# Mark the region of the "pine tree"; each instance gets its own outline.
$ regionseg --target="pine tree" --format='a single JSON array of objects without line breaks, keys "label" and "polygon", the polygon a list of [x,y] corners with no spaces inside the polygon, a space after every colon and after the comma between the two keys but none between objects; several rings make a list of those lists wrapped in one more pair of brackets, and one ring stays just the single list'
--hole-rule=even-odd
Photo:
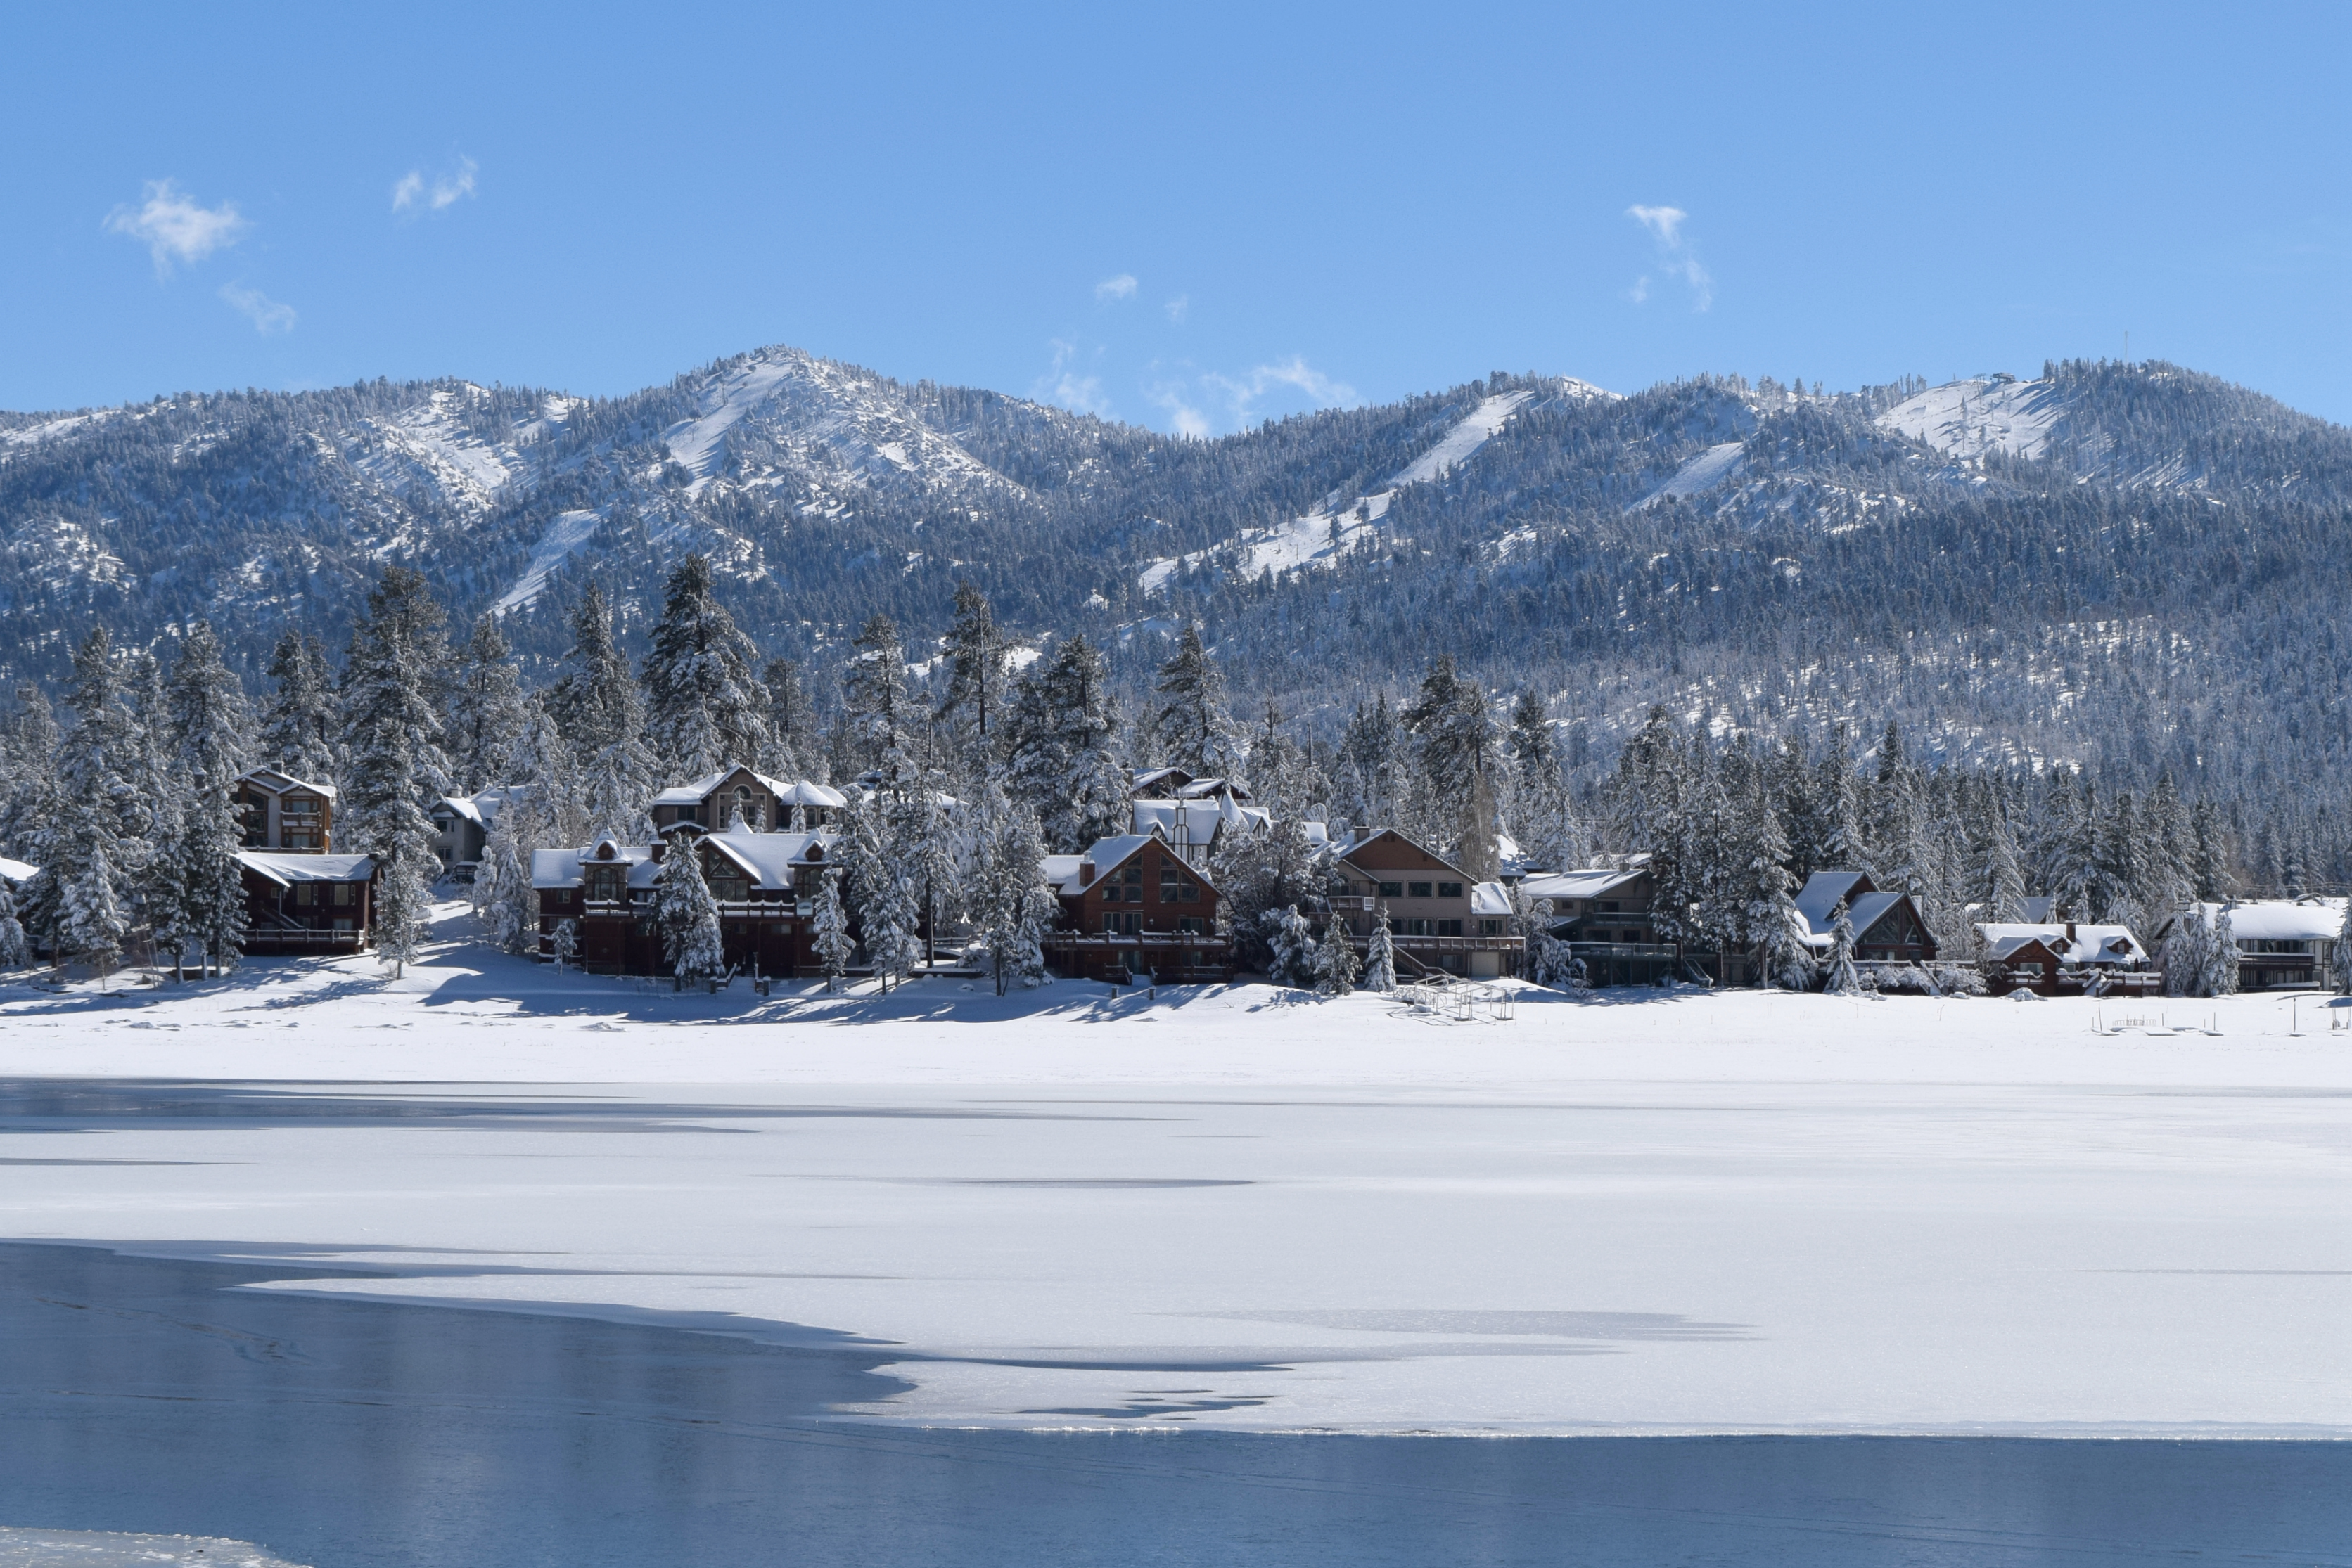
[{"label": "pine tree", "polygon": [[1984,868],[1980,895],[1987,921],[2008,924],[2021,921],[2026,891],[2015,838],[2001,803],[1995,798],[1989,806],[1984,856]]},{"label": "pine tree", "polygon": [[1359,703],[1340,744],[1340,769],[1349,791],[1344,799],[1352,821],[1366,828],[1397,824],[1400,800],[1405,788],[1405,763],[1401,729],[1383,691],[1368,706]]},{"label": "pine tree", "polygon": [[1382,994],[1391,994],[1397,988],[1394,951],[1387,909],[1384,904],[1376,905],[1371,932],[1368,944],[1364,981],[1365,988]]},{"label": "pine tree", "polygon": [[355,628],[344,674],[342,708],[347,773],[337,827],[338,842],[351,851],[373,856],[377,876],[374,906],[376,947],[397,978],[414,960],[431,916],[431,885],[440,870],[426,804],[446,792],[449,763],[441,747],[442,727],[428,673],[446,664],[440,612],[422,575],[407,568],[389,567],[368,597],[365,612]]},{"label": "pine tree", "polygon": [[1072,636],[1050,658],[1040,661],[1018,685],[1008,735],[1007,787],[1017,797],[1035,804],[1046,843],[1066,852],[1081,852],[1098,838],[1122,832],[1129,821],[1128,800],[1129,775],[1111,750],[1118,722],[1103,656],[1082,636]]},{"label": "pine tree", "polygon": [[1043,881],[1042,863],[1045,852],[1034,813],[997,800],[985,831],[981,859],[979,908],[974,912],[981,939],[988,952],[998,996],[1004,996],[1010,981],[1034,987],[1044,977],[1042,940],[1057,901],[1054,893]]},{"label": "pine tree", "polygon": [[1007,662],[1012,646],[995,623],[989,601],[969,582],[958,582],[955,599],[955,617],[941,651],[950,669],[947,688],[938,711],[938,718],[954,727],[967,753],[980,759],[992,757],[1002,728],[1006,700]]},{"label": "pine tree", "polygon": [[517,820],[521,814],[511,799],[502,803],[488,834],[473,885],[473,899],[485,940],[502,952],[521,953],[535,946],[535,924],[531,918],[532,894],[528,854],[518,839]]},{"label": "pine tree", "polygon": [[667,962],[670,963],[677,986],[713,981],[726,970],[719,908],[705,877],[696,834],[675,834],[662,856],[655,915]]},{"label": "pine tree", "polygon": [[74,677],[68,699],[76,719],[60,742],[53,793],[33,844],[45,894],[35,902],[36,929],[61,960],[79,957],[103,974],[118,961],[131,928],[131,891],[145,868],[153,847],[138,835],[149,814],[136,797],[135,775],[142,767],[145,737],[128,706],[109,638],[102,628],[93,631],[74,653]]},{"label": "pine tree", "polygon": [[1324,868],[1297,818],[1277,818],[1265,831],[1220,833],[1213,855],[1209,879],[1223,893],[1218,917],[1226,924],[1234,958],[1242,967],[1270,970],[1274,963],[1266,920],[1280,910],[1314,900],[1323,892]]},{"label": "pine tree", "polygon": [[1449,829],[1440,849],[1475,881],[1490,881],[1498,873],[1495,841],[1498,777],[1502,768],[1499,734],[1484,691],[1457,673],[1451,654],[1441,654],[1430,666],[1415,701],[1402,716],[1403,727],[1413,737],[1420,767],[1440,800],[1451,804]]},{"label": "pine tree", "polygon": [[247,936],[248,917],[238,852],[244,831],[235,796],[248,754],[251,715],[241,685],[223,663],[219,641],[206,622],[187,628],[167,694],[171,772],[181,789],[159,862],[151,912],[159,945],[170,949],[182,970],[192,949],[200,956],[200,969],[224,974],[237,963]]},{"label": "pine tree", "polygon": [[2224,996],[2239,994],[2241,980],[2241,957],[2232,918],[2228,907],[2222,906],[2213,920],[2204,996]]},{"label": "pine tree", "polygon": [[2334,989],[2352,996],[2352,897],[2347,897],[2337,934],[2332,946],[2330,968]]},{"label": "pine tree", "polygon": [[1329,914],[1325,933],[1316,950],[1314,963],[1318,991],[1328,997],[1346,997],[1354,991],[1361,968],[1346,918],[1335,910]]},{"label": "pine tree", "polygon": [[886,994],[893,981],[905,979],[922,957],[918,935],[921,897],[909,874],[902,846],[893,841],[886,809],[879,800],[854,804],[848,813],[844,838],[848,855],[851,887],[866,956],[881,988]]},{"label": "pine tree", "polygon": [[821,769],[822,738],[815,713],[797,664],[789,659],[772,660],[765,667],[764,681],[770,695],[768,747],[756,765],[769,776],[788,781],[815,777]]},{"label": "pine tree", "polygon": [[838,869],[828,869],[824,874],[814,914],[814,948],[823,970],[828,994],[838,989],[854,954],[855,945],[849,934],[840,888],[843,873]]},{"label": "pine tree", "polygon": [[447,733],[454,794],[469,797],[500,781],[505,755],[525,717],[520,675],[495,615],[478,617],[459,655],[459,668],[451,690]]},{"label": "pine tree", "polygon": [[1176,653],[1158,668],[1155,692],[1160,700],[1152,719],[1152,734],[1160,764],[1179,768],[1199,778],[1240,778],[1244,760],[1243,740],[1227,707],[1223,677],[1202,641],[1197,622],[1188,622],[1180,632]]},{"label": "pine tree", "polygon": [[26,933],[19,919],[13,884],[4,876],[0,876],[0,973],[28,967],[32,962],[32,955]]},{"label": "pine tree", "polygon": [[548,714],[571,747],[585,819],[582,841],[591,842],[608,835],[622,842],[646,842],[654,835],[648,807],[660,769],[644,739],[645,710],[626,659],[614,639],[610,612],[600,588],[591,583],[572,621],[574,644],[564,662],[570,666],[548,692]]},{"label": "pine tree", "polygon": [[2174,921],[2160,954],[2168,996],[2182,998],[2198,997],[2211,994],[2201,988],[2209,984],[2212,969],[2212,936],[2203,903],[2190,903]]},{"label": "pine tree", "polygon": [[749,764],[766,749],[770,695],[755,674],[756,650],[714,596],[709,562],[701,555],[688,555],[668,578],[662,617],[651,632],[649,650],[639,675],[648,716],[646,738],[660,766],[674,782],[699,779],[730,764]]},{"label": "pine tree", "polygon": [[1268,955],[1267,976],[1274,984],[1311,990],[1317,983],[1318,946],[1310,925],[1295,905],[1263,912],[1258,922]]},{"label": "pine tree", "polygon": [[889,616],[879,612],[868,618],[853,642],[855,652],[843,676],[843,700],[861,756],[874,761],[885,761],[891,752],[908,753],[908,729],[912,713],[908,694],[907,659],[898,629]]},{"label": "pine tree", "polygon": [[1862,996],[1863,990],[1854,956],[1855,935],[1846,901],[1840,899],[1832,914],[1832,950],[1826,965],[1825,994],[1852,998]]},{"label": "pine tree", "polygon": [[1849,758],[1846,728],[1843,721],[1834,727],[1832,742],[1818,763],[1814,804],[1817,829],[1821,835],[1808,858],[1811,870],[1854,870],[1874,876],[1877,859],[1864,830],[1860,781]]},{"label": "pine tree", "polygon": [[265,711],[257,746],[261,765],[293,778],[313,782],[334,782],[337,771],[333,745],[335,727],[332,679],[323,644],[315,637],[289,629],[279,639],[266,671],[276,684]]},{"label": "pine tree", "polygon": [[62,739],[47,697],[37,685],[26,685],[17,689],[17,707],[5,729],[9,769],[0,799],[0,851],[28,859],[37,829],[45,813],[53,790],[53,775]]}]

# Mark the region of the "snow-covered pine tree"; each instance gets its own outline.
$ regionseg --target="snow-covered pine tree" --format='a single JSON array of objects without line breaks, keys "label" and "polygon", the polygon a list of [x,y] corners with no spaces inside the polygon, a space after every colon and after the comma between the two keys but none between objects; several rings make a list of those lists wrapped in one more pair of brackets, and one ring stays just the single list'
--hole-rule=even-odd
[{"label": "snow-covered pine tree", "polygon": [[1861,997],[1863,989],[1854,955],[1855,935],[1846,901],[1840,899],[1832,914],[1832,948],[1825,967],[1825,991],[1828,995],[1853,998]]},{"label": "snow-covered pine tree", "polygon": [[32,957],[29,942],[18,916],[14,886],[5,876],[0,876],[0,973],[30,967]]},{"label": "snow-covered pine tree", "polygon": [[1574,962],[1572,947],[1552,933],[1558,914],[1551,899],[1528,899],[1521,887],[1513,887],[1512,894],[1517,916],[1516,924],[1525,941],[1526,978],[1549,988],[1567,988]]},{"label": "snow-covered pine tree", "polygon": [[505,756],[525,719],[521,677],[495,615],[478,616],[458,655],[459,664],[449,695],[447,748],[451,756],[453,793],[467,797],[500,782]]},{"label": "snow-covered pine tree", "polygon": [[2352,996],[2352,897],[2347,897],[2338,932],[2331,947],[2330,971],[2333,988],[2342,993]]},{"label": "snow-covered pine tree", "polygon": [[398,566],[386,568],[355,627],[342,686],[343,749],[348,759],[336,831],[339,846],[374,857],[378,878],[374,896],[375,943],[379,956],[398,977],[416,955],[430,919],[432,884],[440,871],[426,803],[446,792],[449,762],[441,746],[440,706],[428,680],[447,660],[440,612],[421,573]]},{"label": "snow-covered pine tree", "polygon": [[1364,988],[1381,994],[1392,993],[1397,986],[1393,944],[1386,905],[1376,904],[1365,963]]},{"label": "snow-covered pine tree", "polygon": [[2206,988],[2201,994],[2210,996],[2227,996],[2239,994],[2241,980],[2241,957],[2231,914],[2226,905],[2220,908],[2213,921],[2208,954]]},{"label": "snow-covered pine tree", "polygon": [[965,755],[982,761],[995,755],[1002,730],[1007,694],[1007,661],[1012,645],[995,623],[989,600],[969,582],[958,581],[955,598],[955,617],[940,651],[949,666],[947,688],[937,713],[940,720],[950,726]]},{"label": "snow-covered pine tree", "polygon": [[822,769],[823,745],[815,712],[796,663],[787,659],[775,659],[766,664],[763,678],[770,695],[768,747],[755,765],[769,776],[787,781],[815,778]]},{"label": "snow-covered pine tree", "polygon": [[646,842],[654,836],[648,808],[660,769],[644,738],[645,710],[626,659],[614,638],[610,611],[600,587],[591,582],[572,620],[573,645],[564,661],[569,667],[550,689],[545,701],[550,716],[571,747],[584,820],[581,841],[590,843],[608,834],[622,842]]},{"label": "snow-covered pine tree", "polygon": [[2200,799],[2190,810],[2190,832],[2193,847],[2189,873],[2196,899],[2218,901],[2231,897],[2237,890],[2231,866],[2233,856],[2228,827],[2216,805],[2210,800]]},{"label": "snow-covered pine tree", "polygon": [[1000,806],[987,825],[981,859],[979,907],[974,912],[982,942],[989,954],[998,996],[1004,995],[1011,982],[1033,987],[1043,977],[1043,938],[1057,900],[1043,881],[1042,863],[1045,852],[1034,815],[1024,807]]},{"label": "snow-covered pine tree", "polygon": [[160,874],[151,877],[155,906],[151,912],[159,945],[172,951],[182,971],[192,950],[198,955],[200,973],[226,973],[239,959],[247,933],[247,911],[238,852],[244,830],[236,799],[236,781],[246,768],[251,743],[251,712],[241,685],[223,661],[221,644],[208,622],[197,622],[186,628],[166,695],[172,774],[180,791],[166,842],[159,856]]},{"label": "snow-covered pine tree", "polygon": [[2193,902],[2186,905],[2173,922],[2160,952],[2167,995],[2178,998],[2192,998],[2209,994],[2201,989],[2211,971],[2211,933],[2203,904]]},{"label": "snow-covered pine tree", "polygon": [[1428,779],[1449,823],[1440,851],[1476,881],[1492,881],[1498,871],[1495,841],[1498,779],[1503,767],[1499,734],[1485,690],[1458,673],[1451,654],[1441,654],[1431,664],[1415,700],[1402,715],[1403,728],[1412,736],[1420,768]]},{"label": "snow-covered pine tree", "polygon": [[1360,701],[1340,742],[1340,768],[1344,807],[1349,821],[1367,828],[1398,826],[1400,797],[1403,789],[1406,768],[1401,730],[1384,691],[1380,692],[1369,706]]},{"label": "snow-covered pine tree", "polygon": [[755,672],[757,652],[714,595],[710,563],[699,554],[688,556],[668,578],[662,617],[650,632],[651,645],[640,673],[647,716],[646,737],[660,768],[672,781],[691,781],[730,763],[750,763],[766,748],[770,695]]},{"label": "snow-covered pine tree", "polygon": [[1983,872],[1979,891],[1985,920],[1994,923],[2015,923],[2022,919],[2026,890],[2015,837],[2003,804],[1996,798],[1989,803],[1986,821]]},{"label": "snow-covered pine tree", "polygon": [[1203,643],[1197,622],[1188,621],[1180,632],[1175,653],[1158,668],[1155,693],[1160,699],[1151,723],[1160,765],[1181,768],[1197,777],[1234,779],[1242,776],[1244,750],[1241,735],[1226,705],[1224,677]]},{"label": "snow-covered pine tree", "polygon": [[1759,787],[1750,795],[1747,805],[1752,819],[1743,849],[1748,858],[1742,879],[1746,900],[1739,939],[1754,952],[1758,984],[1798,991],[1811,989],[1815,967],[1810,948],[1797,936],[1802,918],[1794,903],[1795,881],[1783,865],[1790,848],[1769,790]]},{"label": "snow-covered pine tree", "polygon": [[1816,825],[1822,836],[1809,855],[1812,870],[1853,870],[1874,875],[1878,858],[1867,840],[1863,822],[1862,786],[1850,757],[1846,727],[1843,721],[1833,726],[1832,740],[1817,765],[1813,800]]},{"label": "snow-covered pine tree", "polygon": [[551,936],[551,949],[560,973],[565,965],[577,962],[580,950],[578,921],[572,918],[564,918],[556,923]]},{"label": "snow-covered pine tree", "polygon": [[1316,989],[1327,997],[1346,997],[1353,992],[1361,971],[1361,963],[1356,952],[1346,917],[1336,910],[1330,913],[1325,932],[1315,952]]},{"label": "snow-covered pine tree", "polygon": [[276,684],[265,708],[256,749],[261,765],[306,781],[333,783],[337,772],[333,740],[336,730],[332,676],[324,645],[314,636],[289,628],[278,642],[266,671]]},{"label": "snow-covered pine tree", "polygon": [[1128,801],[1130,775],[1111,751],[1118,716],[1109,691],[1107,662],[1084,636],[1074,635],[1033,667],[1017,686],[1009,728],[1006,782],[1009,792],[1035,805],[1047,845],[1069,852],[1080,852],[1097,839],[1126,831],[1129,819]]},{"label": "snow-covered pine tree", "polygon": [[472,887],[473,900],[485,940],[501,951],[522,954],[535,946],[536,925],[531,917],[532,893],[529,870],[529,854],[520,841],[516,825],[523,813],[511,798],[501,805],[491,823]]},{"label": "snow-covered pine tree", "polygon": [[908,731],[914,714],[908,694],[907,659],[898,627],[888,615],[878,612],[869,617],[853,641],[854,653],[843,674],[843,701],[860,755],[875,763],[885,763],[894,751],[903,758],[910,750]]},{"label": "snow-covered pine tree", "polygon": [[54,792],[32,847],[43,872],[33,912],[37,932],[62,961],[79,958],[104,974],[119,960],[132,925],[131,893],[153,850],[138,833],[150,818],[134,780],[146,744],[135,716],[128,708],[110,640],[100,627],[75,650],[68,701],[75,720],[61,740],[56,766]]},{"label": "snow-covered pine tree", "polygon": [[1228,924],[1234,959],[1241,967],[1270,971],[1274,962],[1265,917],[1322,895],[1326,870],[1297,818],[1277,817],[1266,831],[1221,833],[1213,852],[1209,879],[1222,892],[1219,918]]},{"label": "snow-covered pine tree", "polygon": [[0,851],[19,858],[29,858],[31,842],[54,789],[54,773],[62,738],[47,697],[37,685],[27,685],[17,688],[16,707],[4,731],[10,763],[7,777],[0,786]]},{"label": "snow-covered pine tree", "polygon": [[845,822],[844,846],[865,949],[881,989],[887,993],[892,982],[905,979],[920,958],[919,890],[911,884],[907,862],[891,835],[891,824],[881,801],[854,803]]},{"label": "snow-covered pine tree", "polygon": [[823,875],[821,890],[815,903],[813,946],[825,978],[825,987],[828,993],[837,990],[854,955],[855,944],[848,931],[848,923],[840,891],[842,870],[829,868]]},{"label": "snow-covered pine tree", "polygon": [[672,836],[662,856],[655,916],[676,986],[713,981],[726,970],[719,907],[705,878],[697,835],[684,831]]},{"label": "snow-covered pine tree", "polygon": [[1264,912],[1258,920],[1268,956],[1267,975],[1274,984],[1311,990],[1317,983],[1318,946],[1310,924],[1294,904],[1281,908]]}]

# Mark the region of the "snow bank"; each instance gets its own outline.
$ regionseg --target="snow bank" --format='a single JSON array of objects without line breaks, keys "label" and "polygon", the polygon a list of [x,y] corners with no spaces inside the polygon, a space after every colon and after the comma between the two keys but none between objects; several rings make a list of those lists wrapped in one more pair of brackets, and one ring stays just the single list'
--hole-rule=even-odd
[{"label": "snow bank", "polygon": [[36,1530],[0,1527],[0,1568],[294,1568],[251,1543],[213,1537]]},{"label": "snow bank", "polygon": [[2308,998],[2171,1004],[1833,999],[1754,993],[1609,992],[1585,1002],[1517,988],[1516,1015],[1461,1022],[1370,995],[1325,1003],[1258,986],[1124,994],[1067,982],[1009,998],[940,979],[892,995],[694,996],[549,971],[454,945],[392,984],[363,961],[260,963],[226,982],[110,996],[0,990],[0,1074],[84,1083],[15,1095],[0,1127],[0,1236],[415,1272],[291,1287],[464,1306],[522,1301],[604,1318],[718,1310],[765,1338],[793,1323],[901,1345],[911,1393],[860,1412],[885,1420],[1033,1427],[1146,1426],[1486,1433],[1697,1431],[2352,1434],[2352,1216],[2340,1198],[2352,1168],[2352,1058]]}]

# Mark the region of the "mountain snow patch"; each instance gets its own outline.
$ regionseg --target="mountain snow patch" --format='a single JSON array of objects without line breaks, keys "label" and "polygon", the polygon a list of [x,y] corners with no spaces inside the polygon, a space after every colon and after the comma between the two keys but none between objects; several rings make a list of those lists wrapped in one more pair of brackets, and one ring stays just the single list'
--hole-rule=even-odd
[{"label": "mountain snow patch", "polygon": [[1965,379],[1930,389],[1880,415],[1876,423],[1958,459],[1974,459],[1992,451],[2033,459],[2043,455],[2051,431],[2067,406],[2067,399],[2049,382],[1993,378]]},{"label": "mountain snow patch", "polygon": [[551,523],[536,545],[524,572],[493,606],[493,614],[502,615],[514,609],[530,605],[553,570],[592,539],[603,518],[601,511],[578,509],[563,511]]},{"label": "mountain snow patch", "polygon": [[1732,442],[1712,445],[1685,462],[1664,485],[1628,509],[1636,510],[1646,508],[1664,499],[1687,497],[1713,488],[1738,474],[1742,468],[1743,443]]}]

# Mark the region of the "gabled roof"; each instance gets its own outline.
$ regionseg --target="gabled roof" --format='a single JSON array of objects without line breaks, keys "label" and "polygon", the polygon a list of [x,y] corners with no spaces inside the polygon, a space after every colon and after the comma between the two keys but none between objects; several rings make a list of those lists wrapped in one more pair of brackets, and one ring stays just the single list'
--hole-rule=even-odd
[{"label": "gabled roof", "polygon": [[1500,882],[1485,882],[1473,884],[1470,890],[1471,914],[1475,916],[1504,916],[1512,915],[1514,910],[1509,890]]},{"label": "gabled roof", "polygon": [[[1391,828],[1384,828],[1370,831],[1349,841],[1340,848],[1338,858],[1367,874],[1390,868],[1357,866],[1351,857],[1383,838],[1392,838],[1426,856],[1466,882],[1470,880],[1466,873],[1425,846]],[[1319,828],[1323,824],[1312,824]]]},{"label": "gabled roof", "polygon": [[307,790],[331,800],[337,797],[336,786],[303,779],[271,769],[256,768],[240,775],[237,782],[253,784],[273,794],[284,794],[296,789]]},{"label": "gabled roof", "polygon": [[1591,900],[1632,883],[1646,873],[1644,869],[1623,870],[1611,866],[1529,875],[1519,884],[1530,898],[1547,898],[1554,900]]},{"label": "gabled roof", "polygon": [[[654,797],[653,805],[691,805],[699,803],[738,772],[748,773],[772,794],[781,798],[793,788],[792,784],[761,775],[748,768],[730,766],[690,783],[664,789]],[[803,801],[797,803],[836,804],[840,801]]]},{"label": "gabled roof", "polygon": [[[1040,862],[1041,878],[1066,895],[1076,896],[1101,883],[1147,845],[1156,842],[1167,848],[1167,840],[1156,831],[1106,837],[1096,841],[1083,855],[1046,855]],[[1184,874],[1214,891],[1214,885],[1200,870],[1185,864]],[[1080,881],[1081,867],[1089,862],[1095,867],[1096,874],[1090,881]]]},{"label": "gabled roof", "polygon": [[1794,897],[1794,903],[1814,934],[1825,934],[1831,930],[1835,905],[1842,900],[1849,904],[1857,935],[1866,928],[1853,906],[1857,885],[1867,891],[1868,878],[1862,873],[1843,869],[1814,872]]},{"label": "gabled roof", "polygon": [[2128,927],[2119,925],[2074,924],[2071,938],[2065,923],[1985,923],[1977,927],[1983,937],[1986,957],[2000,962],[2030,944],[2039,942],[2062,962],[2126,966],[2145,961],[2148,955]]},{"label": "gabled roof", "polygon": [[236,854],[242,865],[280,886],[289,886],[301,883],[352,883],[372,880],[376,867],[373,856],[364,854],[302,853],[282,853],[241,850]]},{"label": "gabled roof", "polygon": [[[835,835],[828,831],[774,832],[763,833],[730,826],[728,830],[703,835],[698,841],[715,850],[738,865],[762,889],[781,890],[792,887],[794,867],[832,864],[832,847]],[[809,850],[819,845],[820,852],[812,858]]]}]

